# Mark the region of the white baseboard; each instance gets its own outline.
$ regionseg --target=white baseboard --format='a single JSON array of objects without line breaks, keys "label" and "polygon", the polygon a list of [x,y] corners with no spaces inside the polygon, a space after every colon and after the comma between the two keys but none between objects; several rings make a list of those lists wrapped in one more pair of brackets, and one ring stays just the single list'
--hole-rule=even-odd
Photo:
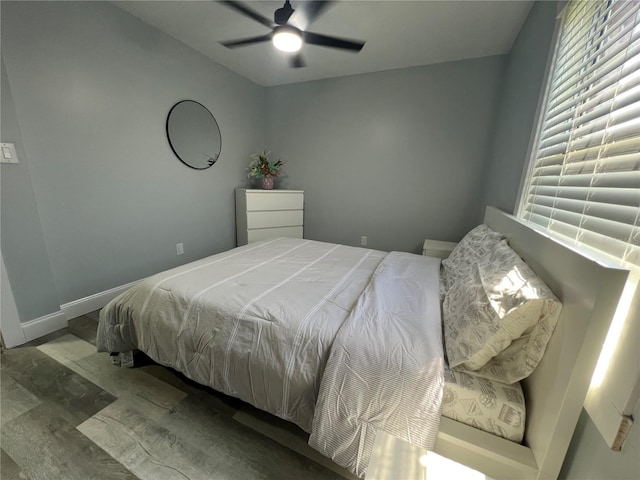
[{"label": "white baseboard", "polygon": [[[81,316],[100,309],[118,295],[139,282],[135,281],[128,284],[120,286],[61,305],[60,310],[29,321],[20,323],[17,312],[10,319],[3,316],[2,332],[7,349],[33,340],[67,327],[68,320]],[[3,313],[6,313],[8,301],[3,301]],[[3,293],[7,290],[3,281]],[[15,335],[12,334],[15,329]]]},{"label": "white baseboard", "polygon": [[0,276],[0,332],[6,348],[10,348],[26,343],[24,334],[20,324],[19,316],[13,295],[13,293],[5,267],[3,258],[0,254],[1,269]]},{"label": "white baseboard", "polygon": [[67,317],[63,311],[58,311],[30,321],[21,323],[22,330],[24,334],[25,340],[27,342],[34,340],[43,336],[61,329],[67,327]]},{"label": "white baseboard", "polygon": [[123,285],[76,300],[61,305],[61,309],[69,320],[89,313],[100,309],[105,306],[108,302],[140,281],[140,280]]}]

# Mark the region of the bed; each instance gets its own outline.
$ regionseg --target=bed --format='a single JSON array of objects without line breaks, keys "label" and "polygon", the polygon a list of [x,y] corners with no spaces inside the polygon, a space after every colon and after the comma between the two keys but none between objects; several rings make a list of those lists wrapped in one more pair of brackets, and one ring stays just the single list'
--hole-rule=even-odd
[{"label": "bed", "polygon": [[379,428],[428,449],[437,437],[444,370],[438,292],[440,260],[401,252],[384,252],[294,238],[279,238],[253,243],[152,276],[117,297],[101,311],[97,340],[98,350],[122,354],[137,348],[162,365],[173,367],[192,379],[294,423],[310,434],[310,444],[318,451],[363,477]]},{"label": "bed", "polygon": [[[383,252],[298,239],[273,239],[241,247],[150,277],[113,300],[101,312],[97,341],[98,350],[124,355],[138,348],[159,363],[173,367],[198,382],[241,399],[300,426],[310,434],[309,445],[362,478],[393,478],[390,463],[412,462],[417,451],[432,449],[497,478],[556,478],[561,467],[611,315],[625,279],[625,272],[598,264],[571,253],[503,212],[489,208],[484,223],[507,238],[509,243],[565,304],[541,364],[522,383],[527,406],[524,446],[440,415],[446,380],[453,377],[447,373],[442,339],[439,259],[398,252]],[[399,452],[391,462],[380,462],[389,451]],[[518,416],[510,412],[510,422]]]}]

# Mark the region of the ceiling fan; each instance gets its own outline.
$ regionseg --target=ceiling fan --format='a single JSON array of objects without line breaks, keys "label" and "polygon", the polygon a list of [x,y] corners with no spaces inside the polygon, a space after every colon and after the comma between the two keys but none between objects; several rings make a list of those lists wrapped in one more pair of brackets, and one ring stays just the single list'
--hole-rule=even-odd
[{"label": "ceiling fan", "polygon": [[[298,52],[304,43],[308,44],[359,52],[366,42],[313,33],[303,30],[307,26],[317,19],[333,2],[332,0],[317,0],[301,1],[297,10],[293,9],[289,0],[286,0],[283,6],[275,11],[273,21],[239,1],[230,0],[220,2],[228,7],[257,22],[271,29],[270,33],[258,36],[221,42],[226,48],[233,48],[271,41],[280,50],[292,53]],[[291,68],[300,68],[306,65],[301,53],[297,53],[288,57]]]}]

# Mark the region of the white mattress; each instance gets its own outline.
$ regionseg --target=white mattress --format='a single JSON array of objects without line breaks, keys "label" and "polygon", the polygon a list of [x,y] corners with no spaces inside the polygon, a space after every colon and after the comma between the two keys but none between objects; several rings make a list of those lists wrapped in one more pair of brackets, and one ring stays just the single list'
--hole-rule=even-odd
[{"label": "white mattress", "polygon": [[513,441],[518,443],[522,441],[525,428],[525,404],[523,392],[520,383],[510,385],[472,375],[467,373],[454,370],[445,365],[445,383],[442,404],[442,415],[449,418]]}]

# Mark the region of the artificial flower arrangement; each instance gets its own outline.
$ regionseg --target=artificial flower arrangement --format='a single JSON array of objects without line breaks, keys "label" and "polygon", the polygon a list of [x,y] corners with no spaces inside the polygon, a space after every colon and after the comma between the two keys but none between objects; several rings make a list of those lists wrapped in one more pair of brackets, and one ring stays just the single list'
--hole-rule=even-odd
[{"label": "artificial flower arrangement", "polygon": [[281,172],[283,162],[279,159],[273,162],[269,160],[270,152],[264,151],[251,155],[251,160],[248,171],[250,177],[262,178],[265,177],[277,177]]}]

